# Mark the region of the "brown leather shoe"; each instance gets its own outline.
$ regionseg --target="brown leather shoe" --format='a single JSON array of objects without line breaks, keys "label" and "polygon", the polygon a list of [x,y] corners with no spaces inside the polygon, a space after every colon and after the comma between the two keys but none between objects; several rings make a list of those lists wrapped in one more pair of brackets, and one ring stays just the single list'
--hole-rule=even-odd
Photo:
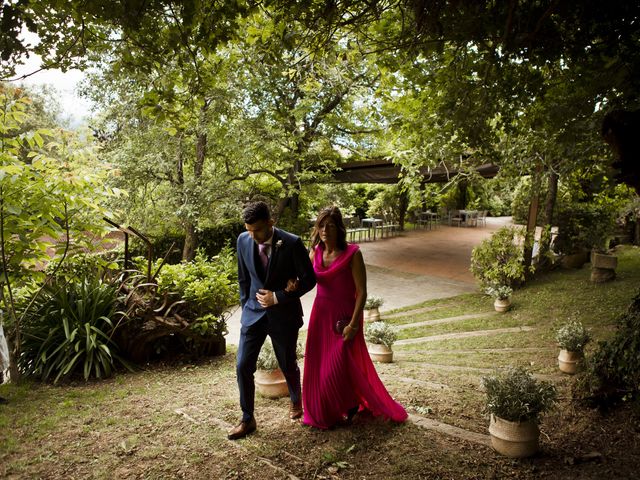
[{"label": "brown leather shoe", "polygon": [[303,413],[302,402],[299,402],[295,403],[291,402],[290,405],[289,411],[289,415],[290,419],[294,420],[299,418],[302,417]]},{"label": "brown leather shoe", "polygon": [[233,440],[243,438],[256,430],[256,422],[254,417],[250,421],[246,422],[242,421],[228,432],[228,439]]}]

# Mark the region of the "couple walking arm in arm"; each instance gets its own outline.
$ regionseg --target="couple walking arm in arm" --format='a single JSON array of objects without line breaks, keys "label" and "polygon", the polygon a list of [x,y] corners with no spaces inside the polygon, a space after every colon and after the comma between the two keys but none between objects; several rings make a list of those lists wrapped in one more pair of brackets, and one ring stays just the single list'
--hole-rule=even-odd
[{"label": "couple walking arm in arm", "polygon": [[[303,423],[321,428],[327,428],[350,420],[357,411],[366,409],[375,415],[382,415],[396,421],[404,421],[407,415],[403,408],[391,398],[379,379],[367,352],[362,331],[362,311],[366,297],[366,272],[359,246],[346,244],[346,230],[339,210],[335,207],[324,209],[318,217],[312,236],[312,247],[310,256],[299,237],[274,227],[268,206],[262,201],[248,205],[243,214],[246,231],[238,237],[238,273],[242,311],[241,328],[236,367],[242,413],[241,422],[228,433],[230,439],[242,438],[256,429],[254,410],[255,387],[253,376],[258,355],[267,335],[271,337],[278,363],[287,381],[291,403],[289,413],[290,419],[297,419],[304,414]],[[303,325],[300,298],[317,284],[318,289],[310,317],[305,354],[304,392],[301,391],[300,373],[296,359],[296,348],[299,328]],[[340,320],[343,328],[337,332],[336,325]]]}]

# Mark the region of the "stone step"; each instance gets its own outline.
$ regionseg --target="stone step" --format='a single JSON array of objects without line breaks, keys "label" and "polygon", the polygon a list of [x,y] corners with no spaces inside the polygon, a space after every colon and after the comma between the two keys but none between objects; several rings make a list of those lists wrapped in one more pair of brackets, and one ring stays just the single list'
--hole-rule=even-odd
[{"label": "stone step", "polygon": [[486,434],[482,434],[466,430],[462,428],[444,423],[439,421],[414,414],[409,414],[409,421],[423,428],[430,430],[439,432],[449,436],[489,447],[491,446],[490,436]]},{"label": "stone step", "polygon": [[429,312],[434,311],[448,307],[453,306],[453,304],[439,304],[441,305],[423,307],[399,312],[391,313],[381,312],[381,316],[386,320],[387,319],[399,318],[407,316],[420,314]]},{"label": "stone step", "polygon": [[398,330],[402,330],[426,326],[438,325],[442,324],[458,322],[466,320],[473,319],[482,318],[490,316],[495,316],[498,314],[489,312],[491,313],[482,313],[480,314],[476,313],[438,319],[412,323],[393,325]]},{"label": "stone step", "polygon": [[428,355],[451,354],[461,355],[466,354],[491,353],[505,353],[528,352],[538,352],[542,350],[553,350],[557,351],[559,347],[523,347],[521,348],[509,347],[503,348],[484,348],[455,350],[443,349],[431,350],[412,350],[409,352],[394,352],[394,356],[402,358],[403,357],[408,357],[412,355]]},{"label": "stone step", "polygon": [[[435,364],[423,362],[415,362],[426,368],[448,372],[468,372],[475,373],[479,375],[483,375],[493,374],[501,368],[488,368]],[[426,381],[409,377],[393,377],[388,380],[397,380],[403,382],[427,387],[433,389],[445,390],[453,388],[448,385],[435,382]],[[561,374],[542,374],[534,373],[533,375],[536,379],[554,382],[561,382],[567,380],[568,376]],[[477,377],[477,383],[481,385],[481,377]]]},{"label": "stone step", "polygon": [[465,332],[460,332],[444,334],[400,340],[396,341],[394,345],[406,345],[422,343],[434,341],[465,338],[495,335],[505,333],[514,333],[525,332],[534,330],[533,327],[524,326],[520,327],[500,328],[498,329],[484,330]]}]

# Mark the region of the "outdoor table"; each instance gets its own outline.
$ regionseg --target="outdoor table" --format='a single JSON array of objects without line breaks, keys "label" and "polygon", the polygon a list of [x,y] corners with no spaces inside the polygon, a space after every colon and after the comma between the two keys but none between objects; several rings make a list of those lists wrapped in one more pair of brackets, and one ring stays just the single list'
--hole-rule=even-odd
[{"label": "outdoor table", "polygon": [[422,223],[427,223],[430,230],[432,227],[433,223],[437,221],[438,214],[430,211],[425,211],[420,213],[420,219]]},{"label": "outdoor table", "polygon": [[378,225],[382,226],[383,225],[383,221],[382,219],[374,218],[362,218],[361,223],[362,227],[373,228],[373,239],[375,242],[376,236],[376,226]]},{"label": "outdoor table", "polygon": [[459,210],[460,215],[462,219],[461,224],[463,223],[468,226],[468,217],[475,213],[477,213],[477,210]]}]

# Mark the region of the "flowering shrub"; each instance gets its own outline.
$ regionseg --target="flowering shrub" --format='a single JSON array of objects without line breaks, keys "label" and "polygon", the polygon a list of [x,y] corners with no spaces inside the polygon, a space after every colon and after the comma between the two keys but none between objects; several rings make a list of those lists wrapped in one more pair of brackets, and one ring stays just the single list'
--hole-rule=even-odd
[{"label": "flowering shrub", "polygon": [[390,348],[397,339],[396,329],[383,321],[377,321],[366,325],[364,334],[367,342],[374,344],[381,344]]},{"label": "flowering shrub", "polygon": [[380,297],[376,296],[369,296],[366,301],[364,308],[367,309],[379,308],[380,307],[384,304],[384,300]]},{"label": "flowering shrub", "polygon": [[484,291],[493,298],[503,300],[509,298],[513,291],[511,287],[504,285],[499,285],[495,286],[490,286]]},{"label": "flowering shrub", "polygon": [[583,326],[581,322],[575,321],[569,321],[561,326],[556,333],[556,339],[560,347],[561,348],[569,351],[578,352],[582,352],[585,346],[590,341],[591,336],[588,330]]}]

